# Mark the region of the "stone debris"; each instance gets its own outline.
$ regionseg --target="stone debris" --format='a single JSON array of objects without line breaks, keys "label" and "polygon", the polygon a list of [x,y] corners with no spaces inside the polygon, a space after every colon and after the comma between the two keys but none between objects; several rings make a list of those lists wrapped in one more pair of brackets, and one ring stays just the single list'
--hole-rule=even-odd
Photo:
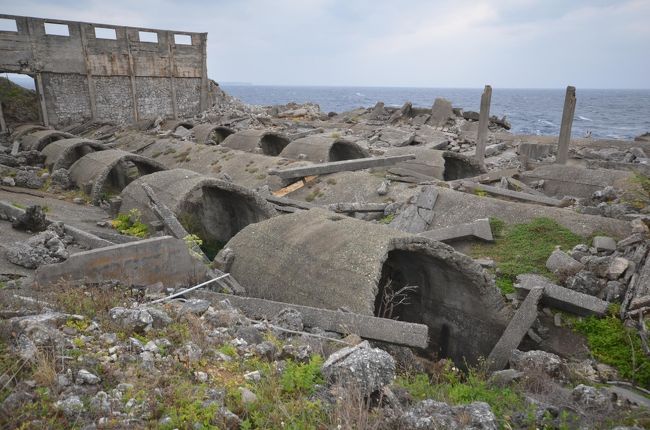
[{"label": "stone debris", "polygon": [[383,350],[371,347],[366,341],[355,346],[341,349],[333,354],[323,363],[322,371],[329,384],[338,384],[358,390],[365,397],[379,390],[392,382],[395,376],[395,363],[393,358]]},{"label": "stone debris", "polygon": [[66,248],[66,244],[72,243],[72,238],[64,234],[63,227],[59,224],[51,224],[47,229],[23,242],[16,242],[7,249],[6,256],[11,263],[31,269],[34,269],[44,265],[52,264],[64,261],[69,257],[69,253]]}]

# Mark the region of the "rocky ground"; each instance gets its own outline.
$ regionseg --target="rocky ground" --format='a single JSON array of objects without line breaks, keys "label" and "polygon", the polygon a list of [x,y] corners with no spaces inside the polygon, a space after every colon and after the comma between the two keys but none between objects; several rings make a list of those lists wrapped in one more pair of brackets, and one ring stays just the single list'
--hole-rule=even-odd
[{"label": "rocky ground", "polygon": [[[302,314],[288,308],[269,320],[253,320],[206,288],[165,300],[173,291],[159,284],[135,286],[109,281],[99,284],[33,286],[33,269],[62,261],[89,246],[65,226],[73,226],[118,244],[156,233],[134,217],[116,218],[107,197],[100,208],[88,205],[88,197],[76,187],[66,168],[49,172],[39,151],[12,151],[12,142],[5,140],[0,147],[0,200],[7,203],[0,215],[2,258],[0,262],[0,428],[173,428],[410,429],[646,428],[650,426],[650,359],[644,314],[650,305],[649,295],[632,291],[648,272],[650,182],[644,173],[636,173],[634,186],[605,186],[586,197],[558,195],[572,211],[629,222],[630,236],[614,238],[602,233],[583,237],[544,217],[512,226],[491,218],[496,243],[464,245],[463,251],[478,259],[497,283],[514,314],[521,304],[516,286],[549,283],[604,300],[610,305],[606,316],[580,317],[545,304],[518,350],[513,350],[506,370],[490,371],[486,362],[468,366],[403,347],[365,341],[355,333],[336,333],[304,325]],[[223,94],[214,107],[193,119],[194,124],[213,123],[236,130],[268,128],[294,138],[314,134],[345,137],[376,156],[405,147],[474,155],[478,114],[442,104],[436,109],[417,109],[407,103],[399,109],[378,106],[339,114],[325,114],[314,104],[265,107],[248,106]],[[316,205],[344,201],[385,201],[391,208],[367,222],[388,223],[407,206],[418,185],[387,178],[385,171],[329,175],[289,197]],[[149,140],[169,139],[165,145],[196,146],[190,129],[181,126],[166,130],[161,119],[145,124],[145,130],[111,126],[77,127],[77,131],[133,151]],[[486,170],[514,168],[525,170],[528,164],[554,162],[552,150],[532,160],[520,157],[521,143],[545,143],[543,138],[509,136],[507,118],[491,118]],[[579,143],[571,149],[574,162],[595,161],[648,165],[643,148],[599,149]],[[248,166],[242,179],[230,171],[232,181],[266,192],[279,185]],[[207,154],[190,161],[189,152],[180,160],[178,153],[160,154],[160,160],[203,172],[200,162],[214,155]],[[497,177],[497,187],[513,190],[513,185]],[[371,186],[360,195],[360,174]],[[342,185],[355,182],[359,187],[351,192]],[[447,181],[445,187],[458,189],[462,184]],[[543,191],[543,180],[530,188]],[[228,179],[227,168],[219,174]]]}]

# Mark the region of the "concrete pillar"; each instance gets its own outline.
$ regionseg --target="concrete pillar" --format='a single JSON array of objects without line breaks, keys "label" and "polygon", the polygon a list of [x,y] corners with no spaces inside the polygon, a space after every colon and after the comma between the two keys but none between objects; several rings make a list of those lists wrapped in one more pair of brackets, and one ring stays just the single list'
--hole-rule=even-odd
[{"label": "concrete pillar", "polygon": [[43,125],[47,127],[49,126],[49,120],[45,98],[43,85],[42,80],[42,75],[39,73],[37,73],[34,78],[36,83],[36,87],[41,109]]},{"label": "concrete pillar", "polygon": [[491,100],[492,89],[490,85],[486,85],[483,93],[481,97],[480,113],[479,118],[479,123],[475,156],[478,163],[482,166],[484,165],[485,151],[486,146],[489,121],[489,115]]},{"label": "concrete pillar", "polygon": [[0,133],[2,133],[3,134],[8,132],[6,123],[4,117],[2,108],[2,104],[0,101]]},{"label": "concrete pillar", "polygon": [[561,164],[566,164],[568,157],[569,145],[571,137],[571,132],[576,103],[575,87],[571,86],[567,86],[561,126],[558,144],[558,150],[556,159],[556,163]]},{"label": "concrete pillar", "polygon": [[176,119],[178,118],[178,110],[177,105],[176,90],[174,78],[175,61],[174,57],[175,47],[175,42],[173,33],[167,33],[169,50],[169,65],[170,71],[169,75],[170,81],[170,87],[172,100],[172,104],[173,118]]},{"label": "concrete pillar", "polygon": [[201,78],[200,101],[200,111],[205,111],[208,107],[208,88],[207,65],[207,33],[201,33],[201,49],[202,63]]},{"label": "concrete pillar", "polygon": [[79,23],[79,30],[81,41],[87,80],[89,102],[90,106],[91,114],[91,118],[96,121],[97,117],[96,100],[96,95],[94,82],[92,72],[92,67],[88,56],[87,41],[86,33],[85,32],[87,28],[92,28]]}]

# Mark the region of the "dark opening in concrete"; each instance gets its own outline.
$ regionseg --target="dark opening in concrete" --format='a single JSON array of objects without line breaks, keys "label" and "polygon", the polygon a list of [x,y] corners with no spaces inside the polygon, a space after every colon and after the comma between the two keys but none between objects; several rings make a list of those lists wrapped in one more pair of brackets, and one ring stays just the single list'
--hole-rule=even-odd
[{"label": "dark opening in concrete", "polygon": [[260,144],[262,151],[263,155],[274,156],[278,156],[287,145],[289,143],[287,139],[281,136],[274,133],[267,133],[261,138]]},{"label": "dark opening in concrete", "polygon": [[99,197],[105,201],[107,196],[117,195],[130,183],[139,177],[153,173],[160,170],[157,166],[153,166],[147,163],[131,160],[122,160],[115,164],[109,172],[99,191]]},{"label": "dark opening in concrete", "polygon": [[222,142],[230,135],[234,133],[234,131],[233,130],[226,127],[216,127],[212,132],[210,135],[210,140],[216,144],[220,144]]},{"label": "dark opening in concrete", "polygon": [[345,141],[335,141],[332,145],[329,152],[329,160],[330,162],[364,158],[367,156],[364,152],[358,145]]},{"label": "dark opening in concrete", "polygon": [[436,257],[415,251],[395,249],[389,252],[382,268],[382,273],[375,302],[375,315],[402,321],[425,324],[429,327],[430,341],[426,353],[434,357],[443,358],[450,358],[457,363],[462,363],[464,359],[475,358],[486,350],[476,343],[476,335],[466,331],[473,325],[484,330],[484,320],[492,317],[486,307],[485,300],[477,296],[476,287],[463,272]]},{"label": "dark opening in concrete", "polygon": [[445,151],[443,155],[445,163],[444,176],[444,180],[447,181],[468,178],[478,176],[485,172],[477,162],[472,158],[455,153]]}]

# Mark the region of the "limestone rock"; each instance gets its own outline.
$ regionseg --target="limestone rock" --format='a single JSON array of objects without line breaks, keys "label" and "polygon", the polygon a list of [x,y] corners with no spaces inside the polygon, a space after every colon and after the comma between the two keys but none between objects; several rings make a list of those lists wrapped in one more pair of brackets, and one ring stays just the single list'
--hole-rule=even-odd
[{"label": "limestone rock", "polygon": [[34,233],[44,231],[47,227],[47,220],[42,208],[40,205],[34,205],[26,208],[24,213],[18,216],[12,224],[12,227],[19,230],[30,231]]},{"label": "limestone rock", "polygon": [[298,331],[302,331],[304,327],[303,325],[302,314],[296,310],[291,308],[286,308],[281,311],[272,319],[271,323],[280,327],[291,330]]},{"label": "limestone rock", "polygon": [[38,189],[42,187],[44,182],[42,178],[38,176],[37,171],[29,169],[31,170],[18,170],[14,179],[16,186],[28,188],[33,189]]},{"label": "limestone rock", "polygon": [[407,429],[438,430],[466,429],[487,430],[498,429],[498,424],[496,418],[488,404],[483,402],[474,402],[467,405],[451,406],[446,403],[428,399],[419,402],[397,419],[397,427]]},{"label": "limestone rock", "polygon": [[330,384],[339,384],[356,389],[365,397],[391,383],[395,376],[395,361],[389,353],[377,348],[371,348],[367,341],[353,347],[346,347],[332,354],[322,366],[322,372]]},{"label": "limestone rock", "polygon": [[593,240],[592,244],[597,251],[616,251],[616,242],[613,238],[606,236],[595,236]]},{"label": "limestone rock", "polygon": [[553,378],[564,379],[565,375],[565,367],[560,357],[554,354],[538,350],[523,352],[518,350],[514,350],[510,358],[510,367],[525,373],[540,371]]}]

